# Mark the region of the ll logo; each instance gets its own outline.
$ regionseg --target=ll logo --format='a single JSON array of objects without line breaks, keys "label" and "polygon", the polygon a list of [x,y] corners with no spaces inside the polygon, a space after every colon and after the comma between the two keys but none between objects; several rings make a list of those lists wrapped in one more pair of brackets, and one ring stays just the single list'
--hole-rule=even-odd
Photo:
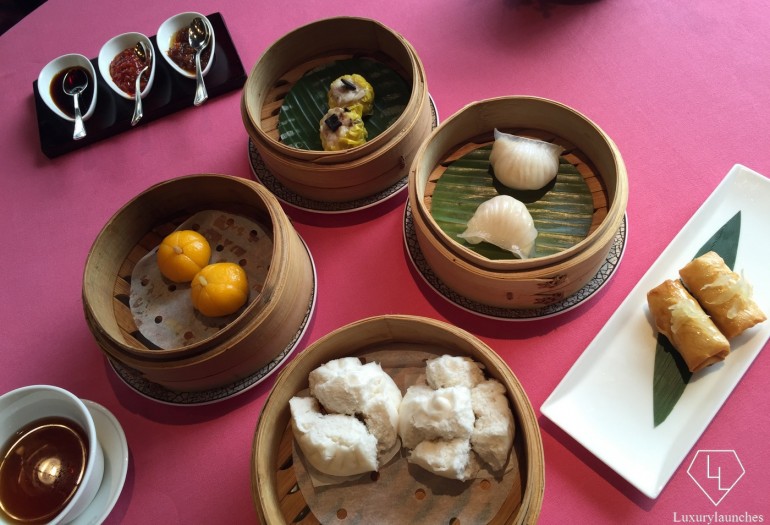
[{"label": "ll logo", "polygon": [[731,450],[698,450],[687,471],[690,476],[716,507],[744,475],[745,471],[735,451]]}]

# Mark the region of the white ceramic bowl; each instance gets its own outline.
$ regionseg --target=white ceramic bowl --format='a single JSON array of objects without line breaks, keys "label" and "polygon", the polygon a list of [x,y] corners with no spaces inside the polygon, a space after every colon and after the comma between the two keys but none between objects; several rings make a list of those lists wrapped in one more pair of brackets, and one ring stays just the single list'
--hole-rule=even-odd
[{"label": "white ceramic bowl", "polygon": [[[104,459],[102,449],[98,441],[94,421],[85,404],[73,394],[59,387],[44,385],[35,385],[20,388],[0,396],[0,444],[5,444],[14,433],[33,421],[43,418],[55,416],[65,417],[78,423],[86,433],[89,447],[89,453],[83,478],[79,487],[68,503],[49,524],[66,523],[73,520],[85,510],[92,501],[101,484],[104,470]],[[0,523],[7,523],[1,514]]]},{"label": "white ceramic bowl", "polygon": [[211,57],[201,74],[205,76],[209,71],[214,61],[214,57],[216,46],[216,36],[210,22],[207,17],[200,13],[194,12],[185,12],[172,16],[161,24],[157,32],[156,39],[160,53],[170,66],[179,73],[184,76],[193,79],[195,78],[195,74],[185,70],[178,66],[168,55],[168,51],[174,35],[178,30],[188,27],[195,17],[201,17],[208,26],[211,36],[211,41],[208,47],[211,49]]},{"label": "white ceramic bowl", "polygon": [[145,98],[150,91],[154,80],[156,59],[155,54],[155,49],[148,37],[140,33],[130,32],[115,36],[103,45],[98,56],[98,66],[101,76],[114,92],[127,99],[133,100],[133,96],[128,94],[117,86],[111,77],[109,69],[110,64],[115,57],[124,50],[128,48],[132,48],[140,41],[144,42],[145,46],[153,51],[153,58],[151,62],[149,79],[145,87],[141,93],[141,97]]},{"label": "white ceramic bowl", "polygon": [[92,116],[96,108],[98,90],[97,85],[97,77],[95,69],[89,59],[83,55],[79,54],[67,54],[56,58],[47,64],[41,71],[38,77],[38,90],[41,97],[45,103],[55,114],[64,119],[70,121],[74,121],[74,118],[64,113],[55,103],[51,95],[50,89],[51,83],[58,73],[70,67],[80,66],[86,69],[91,75],[90,84],[87,89],[93,91],[93,97],[88,108],[81,107],[82,116],[85,121]]}]

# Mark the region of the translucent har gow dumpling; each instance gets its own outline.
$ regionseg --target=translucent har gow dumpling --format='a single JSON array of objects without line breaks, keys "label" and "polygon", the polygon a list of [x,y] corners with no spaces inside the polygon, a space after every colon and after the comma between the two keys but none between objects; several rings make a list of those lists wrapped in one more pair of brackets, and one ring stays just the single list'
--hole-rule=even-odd
[{"label": "translucent har gow dumpling", "polygon": [[494,134],[495,139],[489,159],[496,178],[504,185],[510,188],[520,190],[533,190],[542,188],[557,175],[559,167],[559,156],[563,150],[562,146],[543,141],[514,135],[501,132],[495,129]]},{"label": "translucent har gow dumpling", "polygon": [[466,230],[458,236],[473,244],[477,244],[483,241],[487,242],[506,250],[523,259],[528,258],[534,245],[538,232],[529,211],[523,203],[508,195],[499,195],[482,203],[476,210],[467,224]]}]

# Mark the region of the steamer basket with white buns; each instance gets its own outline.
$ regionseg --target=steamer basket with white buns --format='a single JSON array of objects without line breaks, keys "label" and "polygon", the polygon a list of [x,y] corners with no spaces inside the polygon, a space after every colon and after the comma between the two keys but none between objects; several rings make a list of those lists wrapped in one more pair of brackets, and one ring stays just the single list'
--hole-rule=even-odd
[{"label": "steamer basket with white buns", "polygon": [[[386,315],[361,320],[340,328],[316,341],[290,362],[277,378],[258,421],[252,448],[252,494],[260,521],[266,524],[327,522],[314,513],[315,490],[305,495],[306,479],[293,451],[293,437],[289,400],[308,388],[310,372],[334,359],[353,356],[380,363],[384,369],[403,366],[419,354],[422,366],[427,354],[431,358],[443,355],[465,356],[481,364],[487,377],[495,379],[503,384],[515,420],[515,434],[509,467],[500,480],[471,480],[463,482],[452,480],[452,499],[455,505],[479,497],[490,516],[483,521],[495,524],[535,524],[540,513],[544,492],[544,465],[542,440],[534,411],[521,385],[506,363],[490,348],[476,337],[457,327],[433,319],[404,315]],[[371,499],[364,501],[346,499],[333,506],[336,516],[354,518],[362,505],[374,508],[389,508],[395,523],[441,522],[438,510],[441,478],[410,465],[408,482],[400,484],[387,483],[387,472],[366,475],[358,481],[346,481],[342,494],[354,494],[364,485],[372,491]],[[508,483],[502,496],[493,503],[488,502],[490,482]],[[476,522],[480,516],[455,516],[462,523]],[[395,461],[407,461],[402,456]]]},{"label": "steamer basket with white buns", "polygon": [[[180,177],[154,185],[129,201],[112,217],[94,241],[85,265],[82,292],[86,321],[95,339],[108,359],[145,380],[174,392],[198,392],[225,387],[257,373],[288,348],[307,324],[314,303],[315,279],[312,257],[275,197],[257,182],[221,174],[197,174]],[[246,224],[258,224],[269,240],[272,252],[258,253],[256,246],[267,246],[252,241],[256,236],[253,230],[242,232],[247,239],[237,251],[230,245],[211,245],[212,251],[229,251],[246,270],[251,264],[268,265],[262,282],[250,282],[251,290],[248,302],[229,318],[210,318],[200,321],[211,326],[210,336],[170,347],[154,345],[137,326],[137,319],[131,307],[132,273],[142,258],[154,263],[154,251],[163,238],[197,213],[210,210],[231,214],[220,229],[244,230]],[[180,288],[182,307],[194,313],[192,304],[185,303],[190,293]],[[150,284],[173,288],[178,286],[166,281]],[[160,323],[179,323],[177,319],[156,319]],[[186,337],[187,326],[177,328]]]},{"label": "steamer basket with white buns", "polygon": [[[450,288],[460,295],[483,305],[512,309],[534,309],[559,302],[576,293],[592,279],[605,261],[624,219],[628,196],[628,185],[626,169],[618,148],[605,132],[585,116],[564,104],[542,98],[522,96],[508,96],[471,103],[449,118],[433,131],[420,148],[411,166],[408,205],[412,214],[417,242],[430,269]],[[431,194],[444,165],[461,151],[491,143],[494,128],[513,134],[549,136],[551,142],[563,146],[572,158],[580,159],[579,170],[591,191],[594,209],[592,223],[587,237],[570,248],[547,256],[524,259],[493,260],[472,251],[442,231],[430,211]]]},{"label": "steamer basket with white buns", "polygon": [[[272,176],[289,190],[304,198],[322,202],[338,203],[367,198],[389,189],[408,176],[409,166],[419,146],[432,128],[433,120],[424,68],[412,45],[400,35],[378,22],[364,18],[336,17],[317,21],[293,30],[272,44],[262,55],[251,71],[243,89],[241,104],[242,119],[248,135]],[[385,130],[362,145],[342,151],[305,150],[285,144],[280,140],[278,128],[279,116],[284,99],[294,85],[306,72],[334,61],[352,58],[366,57],[388,65],[412,87],[409,100],[400,116]],[[319,122],[326,109],[319,108]]]}]

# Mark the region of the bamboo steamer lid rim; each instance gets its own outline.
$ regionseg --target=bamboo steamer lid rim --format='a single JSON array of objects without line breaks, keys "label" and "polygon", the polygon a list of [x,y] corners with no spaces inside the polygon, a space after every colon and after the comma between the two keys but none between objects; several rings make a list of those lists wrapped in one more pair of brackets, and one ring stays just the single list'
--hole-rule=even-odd
[{"label": "bamboo steamer lid rim", "polygon": [[[423,143],[417,153],[410,169],[408,188],[408,197],[414,215],[419,215],[433,236],[450,252],[472,266],[496,272],[536,271],[541,268],[562,264],[570,265],[583,252],[601,248],[614,237],[624,216],[628,197],[627,175],[625,165],[616,144],[598,125],[578,111],[562,103],[542,97],[528,96],[502,96],[469,103],[440,124]],[[615,189],[608,204],[608,213],[599,227],[585,238],[570,248],[547,256],[528,259],[492,260],[478,254],[453,239],[443,231],[427,209],[424,192],[428,176],[438,160],[438,155],[442,155],[462,144],[447,143],[445,148],[436,148],[433,156],[428,155],[429,148],[436,142],[443,143],[442,137],[452,132],[455,126],[461,127],[467,122],[477,120],[483,122],[465,139],[491,133],[493,129],[482,129],[480,125],[486,125],[491,106],[528,103],[534,104],[561,112],[577,120],[591,132],[592,136],[600,140],[601,147],[611,160],[616,176]],[[555,130],[544,130],[558,135]],[[524,124],[518,127],[528,127]]]},{"label": "bamboo steamer lid rim", "polygon": [[[138,362],[149,360],[162,362],[172,360],[191,358],[200,359],[202,354],[220,353],[243,336],[243,329],[254,324],[253,317],[266,315],[265,311],[274,307],[271,301],[261,301],[261,295],[257,297],[232,321],[216,333],[189,346],[155,350],[148,350],[135,347],[114,336],[102,326],[101,317],[93,308],[95,296],[106,292],[90,286],[92,273],[96,271],[93,262],[96,250],[106,236],[117,233],[113,231],[115,225],[126,211],[132,209],[137,203],[151,194],[162,189],[166,190],[183,183],[210,180],[243,186],[245,190],[256,194],[264,205],[271,222],[270,226],[273,239],[273,248],[272,261],[285,258],[288,232],[276,227],[281,221],[283,212],[276,198],[268,191],[256,182],[225,174],[206,173],[185,175],[154,184],[134,197],[116,211],[95,239],[87,257],[84,271],[82,296],[85,314],[91,328],[98,331],[102,343],[110,354],[122,361],[127,357]],[[281,275],[281,264],[271,264],[264,282],[275,282]]]},{"label": "bamboo steamer lid rim", "polygon": [[[282,522],[277,491],[273,459],[280,437],[276,437],[288,424],[290,417],[288,410],[288,399],[297,392],[290,386],[291,378],[299,374],[305,378],[302,384],[306,385],[308,373],[322,363],[317,361],[315,351],[332,346],[335,350],[324,357],[324,362],[351,354],[346,345],[333,344],[340,337],[352,331],[366,331],[368,327],[377,327],[384,324],[389,342],[404,341],[404,336],[399,336],[399,327],[408,324],[421,328],[420,333],[430,332],[448,334],[463,345],[475,348],[482,353],[471,356],[489,369],[493,368],[497,379],[505,385],[514,413],[518,414],[519,425],[516,432],[523,432],[526,449],[526,481],[516,520],[511,520],[512,516],[502,516],[504,520],[499,523],[524,523],[532,525],[536,523],[542,506],[545,477],[543,444],[534,410],[523,387],[509,366],[483,341],[463,329],[442,321],[414,315],[389,314],[365,318],[340,327],[318,339],[290,362],[278,375],[259,416],[253,440],[251,460],[252,480],[252,496],[261,520],[268,524]],[[355,345],[359,350],[383,341],[370,335]]]},{"label": "bamboo steamer lid rim", "polygon": [[[384,143],[391,141],[391,135],[405,126],[407,122],[414,120],[419,113],[420,100],[427,96],[427,86],[423,64],[410,42],[401,35],[379,21],[363,17],[346,17],[330,17],[314,21],[294,29],[278,39],[263,51],[249,74],[243,89],[243,106],[242,117],[248,131],[253,131],[252,139],[257,147],[269,148],[284,156],[303,159],[310,162],[332,164],[360,156],[378,148]],[[290,39],[301,37],[304,33],[325,25],[333,25],[342,23],[353,24],[364,26],[368,25],[376,31],[380,31],[396,40],[403,48],[409,60],[409,66],[406,72],[411,78],[404,80],[411,81],[412,87],[409,100],[403,112],[389,128],[373,139],[353,148],[339,151],[313,151],[290,147],[268,135],[262,128],[261,115],[262,108],[253,106],[260,100],[254,100],[253,91],[259,91],[260,83],[274,84],[285,71],[277,73],[277,78],[263,79],[260,70],[265,60],[269,59],[279,46]],[[324,56],[343,53],[345,48],[323,50],[317,58]]]}]

